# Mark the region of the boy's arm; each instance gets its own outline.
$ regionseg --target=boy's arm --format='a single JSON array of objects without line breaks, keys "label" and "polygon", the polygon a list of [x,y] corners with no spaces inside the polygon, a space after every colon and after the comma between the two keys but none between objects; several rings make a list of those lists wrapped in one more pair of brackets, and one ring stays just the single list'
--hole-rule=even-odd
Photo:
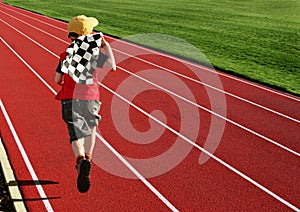
[{"label": "boy's arm", "polygon": [[54,78],[55,82],[59,85],[62,85],[64,83],[64,79],[63,75],[65,74],[61,71],[61,61],[59,61],[58,66],[57,64],[55,79]]},{"label": "boy's arm", "polygon": [[56,72],[55,78],[55,82],[59,85],[62,85],[64,82],[63,78],[63,74]]},{"label": "boy's arm", "polygon": [[116,64],[114,56],[111,48],[109,43],[103,38],[105,37],[102,37],[101,43],[101,47],[103,48],[105,53],[108,57],[105,64],[107,66],[108,64],[108,68],[114,70],[115,72],[116,68]]}]

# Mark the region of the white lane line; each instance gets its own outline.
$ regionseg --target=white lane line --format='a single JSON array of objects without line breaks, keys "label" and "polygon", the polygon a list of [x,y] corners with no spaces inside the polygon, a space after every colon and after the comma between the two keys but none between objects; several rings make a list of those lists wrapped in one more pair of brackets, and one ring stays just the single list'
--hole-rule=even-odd
[{"label": "white lane line", "polygon": [[220,118],[240,128],[257,136],[291,153],[299,157],[300,157],[300,153],[297,152],[273,140],[242,125],[232,120],[220,115],[219,114],[204,107],[177,94],[167,89],[148,80],[123,68],[118,66],[119,69],[122,70],[130,75],[132,75],[137,78],[147,83],[160,89],[161,90],[166,92],[174,96],[195,106]]},{"label": "white lane line", "polygon": [[1,36],[0,39],[14,54],[25,64],[38,79],[42,81],[45,86],[54,94],[56,94],[56,91],[41,77],[27,62],[12,48]]},{"label": "white lane line", "polygon": [[[288,119],[295,122],[300,123],[300,120],[297,119],[279,112],[265,106],[259,104],[238,96],[236,95],[223,90],[212,86],[184,75],[176,72],[164,67],[143,59],[132,55],[122,51],[115,49],[114,50],[116,51],[136,59],[153,66],[174,74],[189,80],[199,84],[201,84],[209,88],[225,94],[237,99],[238,99],[247,103],[268,111],[275,114]],[[216,71],[200,65],[196,64],[168,55],[148,49],[145,48],[122,40],[118,40],[117,42],[122,42],[126,44],[134,46],[136,48],[140,48],[148,51],[149,52],[153,52],[153,53],[162,55],[175,60],[180,61],[198,68],[202,70],[206,70],[219,75],[223,74]],[[4,12],[2,12],[20,21],[25,24],[38,30],[56,39],[68,44],[68,42],[57,37],[38,28],[21,20],[10,15]],[[67,30],[60,28],[48,23],[23,14],[12,10],[12,11],[24,16],[40,22],[58,29],[65,31]],[[294,100],[300,101],[300,99],[296,98]],[[117,39],[113,38],[111,38],[115,40]],[[50,53],[52,54],[51,50]],[[265,87],[260,86],[263,88]],[[289,95],[286,96],[290,97]]]},{"label": "white lane line", "polygon": [[118,159],[130,170],[149,188],[158,198],[162,200],[163,203],[167,206],[173,211],[178,211],[162,194],[139,173],[122,155],[118,152],[98,133],[97,132],[97,136],[111,152],[113,152]]},{"label": "white lane line", "polygon": [[130,105],[134,108],[150,118],[158,123],[187,142],[188,143],[192,145],[196,148],[203,152],[221,164],[241,177],[252,184],[268,194],[285,205],[296,211],[300,210],[295,206],[282,198],[273,192],[257,182],[245,174],[235,168],[219,158],[200,146],[189,139],[172,128],[153,116],[149,114],[131,102],[102,83],[97,83],[101,86],[125,102]]},{"label": "white lane line", "polygon": [[[250,85],[269,92],[278,95],[300,102],[300,98],[281,92],[274,90],[270,88],[266,87],[263,86],[250,81],[245,80],[231,75],[218,71],[214,70],[204,66],[202,66],[198,64],[190,62],[190,61],[179,58],[153,50],[149,48],[149,49],[134,43],[128,42],[122,40],[118,40],[128,45],[130,45],[136,48],[139,48],[149,52],[167,57],[190,65],[202,69],[200,70],[205,70],[212,73],[216,74],[232,79],[236,81]],[[113,40],[117,40],[116,38],[112,37],[109,37]]]},{"label": "white lane line", "polygon": [[[5,8],[5,9],[9,10],[21,15],[37,21],[48,25],[52,27],[57,28],[59,30],[63,31],[65,30],[61,28],[47,23],[48,22],[44,22],[37,18],[33,18],[32,16],[26,15],[25,16],[24,12],[30,13],[31,15],[33,14],[37,17],[48,19],[50,21],[57,22],[57,23],[65,25],[65,22],[61,21],[63,20],[58,20],[47,16],[32,12],[31,11],[20,8],[15,7],[11,5],[7,5],[6,3]],[[23,13],[19,12],[16,10],[19,10],[23,12]],[[4,5],[0,5],[0,7],[4,7]]]},{"label": "white lane line", "polygon": [[[17,181],[14,174],[9,158],[7,154],[7,151],[4,146],[4,142],[2,140],[0,135],[0,164],[2,168],[4,174],[5,182],[8,186],[9,193],[13,202],[14,208],[15,206],[16,211],[25,212],[27,211],[24,201],[24,200],[21,194],[20,185],[18,185]],[[9,185],[11,182],[15,182],[17,184],[13,185]]]},{"label": "white lane line", "polygon": [[17,20],[37,30],[43,32],[41,33],[47,34],[47,35],[63,42],[67,42],[66,41],[55,36],[54,36],[51,34],[43,30],[28,23],[24,21],[9,14],[3,11],[0,11],[1,12],[8,16],[12,17],[12,18]]},{"label": "white lane line", "polygon": [[36,187],[41,198],[47,211],[49,212],[53,212],[53,209],[44,191],[42,186],[36,183],[36,182],[40,181],[39,180],[31,164],[27,155],[19,138],[17,134],[9,116],[0,98],[0,107],[9,127],[18,147],[19,150],[25,163],[28,170],[32,178],[36,185]]},{"label": "white lane line", "polygon": [[[127,168],[133,172],[152,192],[171,210],[175,212],[177,212],[178,211],[175,206],[172,205],[156,188],[148,181],[128,162],[127,162],[125,158],[124,158],[114,149],[113,148],[108,142],[97,133],[97,137],[101,140],[108,149],[113,150],[112,152],[122,161]],[[21,60],[37,77],[55,96],[58,93],[41,77],[28,63],[16,52],[0,37],[1,41]]]},{"label": "white lane line", "polygon": [[[212,114],[217,116],[233,124],[238,127],[251,133],[273,144],[291,153],[297,155],[295,156],[300,156],[300,153],[296,152],[297,151],[292,150],[285,146],[263,135],[262,135],[259,133],[233,121],[234,120],[229,119],[211,111],[208,109],[204,107],[200,107],[204,110],[208,111]],[[57,58],[59,58],[59,56],[52,52],[50,50],[43,46],[42,48],[45,49]],[[37,44],[37,42],[27,36],[25,37],[29,38],[32,41]],[[43,45],[39,44],[37,45],[41,46]],[[300,121],[296,120],[294,121],[298,122]],[[170,70],[172,73],[174,72]],[[292,118],[290,117],[290,119],[294,119]],[[63,42],[67,43],[66,41]],[[54,36],[53,36],[51,37],[56,37]],[[21,60],[23,60],[22,57]],[[132,74],[131,71],[130,73]],[[29,65],[28,67],[30,67]],[[120,66],[119,68],[121,68]],[[34,70],[33,72],[35,72]],[[175,71],[174,73],[176,73]]]},{"label": "white lane line", "polygon": [[[165,125],[165,128],[169,129],[169,130],[188,142],[189,143],[200,150],[226,167],[232,171],[248,181],[262,190],[276,199],[289,207],[294,210],[299,210],[297,207],[283,199],[271,191],[255,181],[251,178],[236,169],[220,159],[203,148],[193,142],[184,136],[173,129],[166,125],[162,122],[149,114],[148,115],[153,118],[152,119],[163,125]],[[147,115],[147,113],[126,99],[110,89],[106,86],[100,83],[99,82],[100,85],[114,94],[144,114]],[[106,146],[109,148],[111,147]]]},{"label": "white lane line", "polygon": [[148,64],[163,70],[168,72],[186,79],[209,88],[225,94],[234,98],[238,99],[247,103],[253,105],[262,109],[270,112],[280,116],[288,119],[295,122],[300,123],[300,120],[297,119],[284,114],[259,104],[243,98],[233,94],[221,89],[214,87],[203,82],[184,75],[177,72],[171,70],[162,66],[143,59],[126,53],[118,50],[117,49],[113,49],[116,51],[126,55],[132,58],[134,58]]},{"label": "white lane line", "polygon": [[25,34],[8,23],[2,19],[0,17],[0,21],[1,21],[8,26],[22,35],[34,43],[39,46],[46,51],[54,56],[54,57],[59,58],[57,55],[42,45]]},{"label": "white lane line", "polygon": [[[187,60],[180,59],[170,55],[155,51],[156,50],[149,49],[139,45],[121,40],[118,40],[128,45],[145,50],[145,51],[150,52],[168,57],[169,58],[188,64],[206,71],[210,72],[229,78],[239,82],[244,83],[249,85],[281,96],[300,102],[300,98],[281,92],[272,89],[243,79],[221,72],[217,71],[201,65],[193,63]],[[40,20],[28,15],[26,15],[13,9],[5,7],[6,9],[14,12],[42,23],[62,31],[66,31],[66,29],[59,27],[58,27],[54,25]],[[54,21],[60,23],[66,24],[65,22],[61,21],[34,13],[31,14],[37,16],[38,16],[49,19],[50,21]],[[109,36],[112,40],[117,40],[116,38]]]}]

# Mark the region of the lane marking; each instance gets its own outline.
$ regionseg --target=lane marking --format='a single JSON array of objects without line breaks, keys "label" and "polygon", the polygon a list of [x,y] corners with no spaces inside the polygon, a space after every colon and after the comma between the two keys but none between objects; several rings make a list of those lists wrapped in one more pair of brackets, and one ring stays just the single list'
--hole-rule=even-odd
[{"label": "lane marking", "polygon": [[161,201],[173,211],[178,211],[163,195],[138,172],[123,156],[118,152],[98,133],[97,132],[97,136],[108,149],[115,154],[116,157],[131,171],[150,189]]},{"label": "lane marking", "polygon": [[0,17],[0,21],[1,21],[8,26],[22,35],[34,43],[39,46],[46,51],[54,56],[54,57],[59,58],[59,56],[54,53],[47,48],[42,45],[36,41],[34,40],[30,37],[14,27],[2,19]]},{"label": "lane marking", "polygon": [[[97,136],[104,144],[104,145],[114,153],[116,157],[118,157],[124,165],[136,175],[152,192],[171,210],[175,212],[177,212],[178,211],[175,206],[172,205],[156,188],[139,173],[130,163],[126,161],[126,159],[122,157],[120,153],[119,153],[97,132]],[[42,83],[55,95],[58,93],[44,80],[43,79],[26,61],[16,52],[6,43],[2,37],[0,37],[1,41],[22,61],[29,69],[29,70],[33,72]]]},{"label": "lane marking", "polygon": [[[0,164],[2,168],[5,180],[5,182],[8,186],[9,193],[10,193],[13,204],[16,210],[17,211],[27,212],[26,208],[23,197],[22,197],[20,189],[12,169],[12,167],[8,157],[7,152],[4,146],[4,143],[0,136]],[[13,186],[8,184],[12,182],[16,183]],[[0,100],[1,102],[1,98]]]},{"label": "lane marking", "polygon": [[[208,111],[212,114],[229,122],[240,128],[249,132],[279,147],[291,153],[297,155],[295,156],[300,156],[300,153],[297,152],[269,138],[265,136],[238,123],[232,120],[218,114],[206,108],[201,106],[202,109]],[[43,49],[47,49],[47,52],[49,52],[57,58],[59,58],[60,57],[45,47],[43,46]],[[300,121],[293,118],[289,117],[290,120],[295,120],[298,124]],[[37,43],[37,42],[27,36],[26,37],[35,43]],[[118,66],[117,67],[119,68],[123,70],[125,70],[124,69]],[[41,44],[38,44],[38,46],[42,46]],[[68,42],[64,41],[62,41],[66,43]],[[32,68],[30,66],[26,66],[28,67]],[[24,63],[28,65],[26,62]],[[22,57],[21,60],[23,60]],[[49,88],[51,88],[50,85]],[[26,24],[25,21],[24,23]],[[51,36],[54,37],[56,36]],[[24,34],[23,32],[22,34]],[[14,51],[13,49],[12,51]],[[35,72],[34,70],[33,72]],[[176,73],[175,71],[174,73]]]},{"label": "lane marking", "polygon": [[118,97],[122,100],[129,104],[137,110],[147,116],[161,125],[184,140],[188,143],[192,145],[196,148],[203,152],[221,164],[241,177],[252,184],[271,196],[285,205],[296,211],[300,210],[295,206],[282,198],[254,180],[245,174],[235,168],[216,156],[212,154],[208,151],[192,141],[183,135],[179,133],[175,130],[153,116],[149,114],[134,104],[111,89],[105,85],[101,83],[97,83],[101,86]]},{"label": "lane marking", "polygon": [[[149,49],[143,47],[132,43],[126,42],[121,40],[121,42],[125,43],[125,44],[133,46],[144,50],[150,52],[168,57],[175,60],[180,61],[207,71],[232,79],[236,81],[250,85],[269,92],[300,102],[300,98],[281,92],[263,86],[237,77],[224,73],[213,70],[201,65],[193,63],[189,61],[181,59],[159,52]],[[62,31],[66,31],[66,29],[61,28],[49,23],[40,20],[28,15],[26,15],[15,10],[15,8],[13,9],[5,7],[6,9],[32,19],[45,24],[54,28],[58,29]],[[65,22],[61,21],[34,13],[31,14],[34,15],[49,19],[49,20],[57,22],[61,24],[62,23],[66,24]],[[117,40],[116,38],[109,36],[112,40]]]},{"label": "lane marking", "polygon": [[20,60],[26,65],[29,69],[39,80],[43,82],[43,83],[52,93],[56,95],[56,91],[39,75],[23,58],[7,43],[6,42],[1,36],[0,39],[18,58]]},{"label": "lane marking", "polygon": [[217,113],[206,108],[183,97],[165,88],[139,76],[125,69],[118,66],[119,68],[120,69],[129,74],[134,76],[139,79],[147,83],[160,89],[161,90],[166,92],[176,97],[193,105],[222,119],[240,128],[257,136],[281,148],[299,157],[300,157],[300,153],[297,152],[273,140],[242,125],[237,123],[238,122],[232,121],[232,120],[222,116]]},{"label": "lane marking", "polygon": [[[182,59],[166,54],[140,46],[139,45],[128,42],[121,40],[121,42],[125,43],[125,44],[133,46],[133,47],[142,49],[146,51],[150,52],[167,57],[193,66],[202,69],[200,70],[205,70],[212,73],[216,74],[232,79],[236,81],[250,85],[269,92],[294,100],[298,102],[300,102],[300,98],[281,92],[272,89],[255,83],[250,81],[245,80],[219,71],[214,70],[204,66],[202,66],[198,64],[193,63],[187,60]],[[108,36],[113,40],[117,40],[116,38]]]},{"label": "lane marking", "polygon": [[32,178],[36,185],[36,187],[41,198],[47,211],[49,212],[53,212],[53,209],[41,185],[36,183],[37,182],[39,182],[39,180],[31,164],[27,155],[19,138],[17,134],[9,116],[3,104],[1,98],[0,100],[0,107],[8,125],[13,136],[15,140],[19,150],[25,163],[28,170]]},{"label": "lane marking", "polygon": [[63,40],[55,36],[54,36],[51,34],[43,30],[28,23],[24,21],[9,14],[3,11],[0,11],[1,12],[8,16],[10,16],[10,17],[19,21],[37,30],[43,32],[41,33],[47,34],[47,35],[63,42],[67,42]]},{"label": "lane marking", "polygon": [[143,59],[126,53],[118,50],[116,49],[114,49],[114,50],[131,57],[141,61],[148,64],[156,67],[163,70],[181,77],[196,83],[199,84],[200,84],[209,88],[225,94],[234,98],[238,99],[247,103],[255,106],[265,110],[283,117],[295,122],[300,123],[300,120],[297,119],[284,114],[269,108],[259,104],[233,94],[226,91],[212,86],[203,82],[184,75],[176,72],[164,67],[151,62]]}]

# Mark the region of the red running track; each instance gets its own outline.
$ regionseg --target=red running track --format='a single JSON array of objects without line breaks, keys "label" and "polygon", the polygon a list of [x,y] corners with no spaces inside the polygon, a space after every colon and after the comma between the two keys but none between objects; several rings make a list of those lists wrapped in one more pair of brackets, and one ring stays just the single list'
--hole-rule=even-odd
[{"label": "red running track", "polygon": [[[0,119],[1,135],[6,147],[27,208],[31,211],[177,211],[297,211],[300,207],[300,162],[299,158],[300,146],[300,99],[274,90],[165,55],[118,40],[108,37],[118,62],[118,70],[114,72],[101,72],[99,80],[102,104],[101,113],[104,120],[100,123],[91,178],[92,186],[88,193],[80,194],[76,188],[76,172],[71,148],[68,142],[67,130],[61,118],[59,101],[54,100],[54,94],[60,89],[54,82],[54,76],[59,54],[64,51],[69,42],[66,37],[66,23],[58,21],[7,5],[0,4],[1,30],[1,87],[0,91],[1,107]],[[204,153],[207,150],[214,154],[207,158]]]}]

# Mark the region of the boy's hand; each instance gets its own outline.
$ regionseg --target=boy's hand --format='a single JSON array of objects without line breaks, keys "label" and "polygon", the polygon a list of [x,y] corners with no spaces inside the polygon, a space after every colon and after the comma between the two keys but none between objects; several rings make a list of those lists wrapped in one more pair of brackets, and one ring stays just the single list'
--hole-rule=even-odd
[{"label": "boy's hand", "polygon": [[64,83],[64,78],[62,74],[56,72],[55,78],[55,82],[59,85],[63,85]]},{"label": "boy's hand", "polygon": [[106,41],[104,37],[102,37],[101,46],[104,49],[105,53],[108,57],[107,61],[106,61],[108,65],[108,67],[114,71],[116,71],[117,67],[116,69],[116,64],[114,56],[111,48],[109,43]]},{"label": "boy's hand", "polygon": [[104,36],[102,36],[101,45],[102,48],[104,48],[104,47],[109,45],[109,43],[105,40]]},{"label": "boy's hand", "polygon": [[64,84],[64,81],[62,80],[56,83],[61,86]]}]

